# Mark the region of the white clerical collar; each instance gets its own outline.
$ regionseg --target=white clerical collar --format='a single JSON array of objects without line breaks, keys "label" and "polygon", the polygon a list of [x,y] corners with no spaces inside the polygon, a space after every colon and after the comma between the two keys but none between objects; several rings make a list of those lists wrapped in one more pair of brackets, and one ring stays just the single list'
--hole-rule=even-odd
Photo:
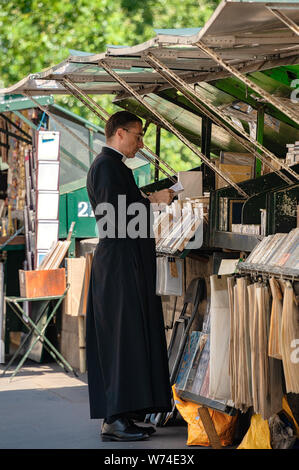
[{"label": "white clerical collar", "polygon": [[125,155],[118,150],[113,147],[106,144],[103,146],[111,149],[114,150],[114,151],[120,153],[118,154],[122,155],[122,162],[125,162],[127,158]]}]

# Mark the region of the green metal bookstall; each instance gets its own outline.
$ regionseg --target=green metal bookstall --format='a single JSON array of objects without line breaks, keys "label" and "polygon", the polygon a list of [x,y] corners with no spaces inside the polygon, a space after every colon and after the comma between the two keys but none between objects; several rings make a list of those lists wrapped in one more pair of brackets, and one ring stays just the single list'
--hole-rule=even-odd
[{"label": "green metal bookstall", "polygon": [[[89,166],[94,158],[94,154],[77,145],[73,145],[65,128],[61,128],[60,162],[59,209],[59,239],[66,239],[72,222],[76,222],[72,236],[71,243],[68,253],[69,258],[76,256],[76,247],[81,239],[98,237],[96,222],[91,209],[86,190],[86,177]],[[11,237],[1,237],[1,250],[4,267],[5,292],[8,296],[19,295],[19,283],[18,270],[23,268],[25,257],[25,241],[22,228],[18,226],[18,233]],[[52,112],[59,117],[59,122],[81,135],[81,136],[92,149],[99,153],[102,145],[105,141],[104,130],[64,108],[55,104],[52,96],[37,98],[39,104],[50,106]],[[15,95],[5,96],[0,105],[0,115],[4,116],[14,124],[15,132],[12,137],[22,139],[22,129],[15,124],[15,118],[29,125],[33,132],[38,128],[38,122],[45,118],[37,107],[37,119],[31,120],[25,117],[22,111],[32,108],[36,108],[35,104],[30,99]],[[148,162],[138,155],[131,164],[135,180],[138,185],[142,186],[150,182],[150,166]],[[6,315],[5,339],[6,353],[9,353],[9,333],[16,331],[23,331],[23,327],[20,322],[10,311],[9,306]],[[41,123],[46,127],[57,130],[58,124],[50,118]],[[7,164],[2,163],[2,171],[7,171]],[[4,136],[9,131],[2,129]],[[5,188],[3,188],[3,198],[5,194]]]}]

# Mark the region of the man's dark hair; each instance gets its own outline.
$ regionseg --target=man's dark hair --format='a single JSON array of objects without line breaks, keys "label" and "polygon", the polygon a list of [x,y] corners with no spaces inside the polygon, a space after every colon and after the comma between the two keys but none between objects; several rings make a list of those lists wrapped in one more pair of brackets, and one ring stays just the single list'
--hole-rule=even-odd
[{"label": "man's dark hair", "polygon": [[131,124],[138,122],[142,125],[142,121],[139,117],[132,113],[127,111],[119,111],[112,115],[108,120],[105,127],[105,133],[106,139],[110,138],[116,133],[117,129],[129,126]]}]

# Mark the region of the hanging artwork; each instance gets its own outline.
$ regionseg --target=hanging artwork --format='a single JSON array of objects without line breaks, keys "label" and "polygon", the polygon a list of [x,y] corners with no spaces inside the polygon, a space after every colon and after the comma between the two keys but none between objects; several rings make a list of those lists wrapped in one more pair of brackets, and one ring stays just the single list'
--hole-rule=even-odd
[{"label": "hanging artwork", "polygon": [[279,282],[272,276],[269,281],[272,295],[272,303],[270,325],[269,337],[268,346],[268,355],[277,359],[282,359],[281,330],[282,313],[283,305],[283,294]]},{"label": "hanging artwork", "polygon": [[222,276],[214,275],[210,277],[211,291],[210,322],[210,370],[209,393],[210,397],[214,399],[227,400],[231,400],[231,389],[229,371],[229,352],[230,330],[230,323],[229,304],[227,282],[227,276]]},{"label": "hanging artwork", "polygon": [[284,290],[283,305],[281,324],[281,345],[282,359],[286,385],[286,389],[288,393],[299,393],[299,360],[298,356],[299,336],[299,312],[298,301],[295,295],[292,285],[290,281],[286,281]]}]

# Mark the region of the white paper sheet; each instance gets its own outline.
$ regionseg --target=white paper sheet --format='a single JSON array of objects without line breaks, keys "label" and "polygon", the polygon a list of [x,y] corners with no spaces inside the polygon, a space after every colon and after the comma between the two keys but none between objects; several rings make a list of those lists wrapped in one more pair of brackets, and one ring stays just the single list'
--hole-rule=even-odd
[{"label": "white paper sheet", "polygon": [[171,272],[170,262],[168,257],[157,257],[157,270],[156,293],[158,295],[172,295],[181,296],[183,292],[183,260],[175,259],[176,266],[178,277],[174,277]]},{"label": "white paper sheet", "polygon": [[37,221],[37,235],[36,250],[47,250],[51,247],[54,242],[58,240],[58,236],[59,222],[57,221]]},{"label": "white paper sheet", "polygon": [[231,274],[235,273],[237,264],[238,264],[239,260],[240,259],[222,259],[221,262],[218,272],[219,275],[224,275]]},{"label": "white paper sheet", "polygon": [[37,209],[37,219],[55,220],[58,219],[59,199],[59,191],[52,192],[40,191],[38,192]]},{"label": "white paper sheet", "polygon": [[211,286],[211,296],[210,319],[211,323],[210,344],[210,373],[209,394],[212,399],[231,400],[231,388],[229,372],[229,353],[230,331],[230,314],[227,281],[227,276],[218,277],[217,275],[210,276]]},{"label": "white paper sheet", "polygon": [[59,162],[38,162],[37,179],[37,187],[38,191],[54,191],[58,190],[59,184]]},{"label": "white paper sheet", "polygon": [[180,193],[184,191],[184,188],[181,182],[179,180],[178,182],[171,186],[169,189],[172,189],[176,194]]}]

